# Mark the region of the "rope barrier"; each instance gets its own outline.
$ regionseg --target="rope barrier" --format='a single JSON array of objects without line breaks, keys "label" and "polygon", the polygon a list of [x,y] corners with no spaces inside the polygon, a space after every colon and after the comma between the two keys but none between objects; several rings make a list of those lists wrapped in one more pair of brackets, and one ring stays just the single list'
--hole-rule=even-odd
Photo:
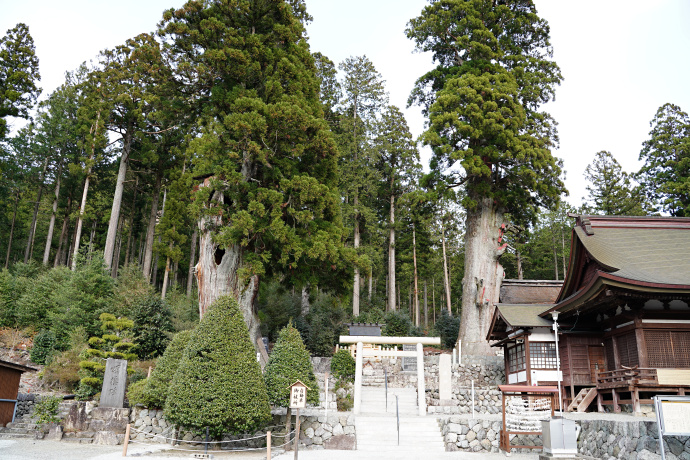
[{"label": "rope barrier", "polygon": [[[252,440],[266,437],[268,435],[265,434],[248,438],[239,439],[235,440],[215,441],[200,441],[188,440],[166,437],[160,434],[155,434],[151,432],[147,433],[141,430],[135,428],[131,428],[131,431],[144,434],[145,436],[149,436],[153,439],[159,439],[167,441],[190,443],[213,444],[233,443]],[[277,438],[282,437],[284,438],[295,433],[297,431],[293,429],[290,433],[284,434],[272,434],[272,437]],[[131,443],[135,441],[130,440]]]},{"label": "rope barrier", "polygon": [[[268,447],[261,447],[259,448],[250,448],[228,449],[224,449],[234,452],[242,452],[251,451],[266,450]],[[197,452],[201,449],[188,449],[172,446],[165,450],[171,450],[191,452]],[[292,441],[288,441],[280,445],[271,446],[273,448],[280,448],[292,443]],[[129,443],[136,444],[147,445],[151,445],[144,442],[134,440],[130,440]],[[204,444],[204,442],[198,441],[194,441],[200,444]],[[207,443],[211,445],[211,442]],[[187,440],[183,442],[188,442]]]}]

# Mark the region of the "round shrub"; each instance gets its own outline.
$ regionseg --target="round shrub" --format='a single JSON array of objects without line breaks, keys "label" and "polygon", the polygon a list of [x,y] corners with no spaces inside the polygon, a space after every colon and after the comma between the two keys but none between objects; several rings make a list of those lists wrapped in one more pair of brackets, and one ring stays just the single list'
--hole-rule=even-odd
[{"label": "round shrub", "polygon": [[355,376],[356,366],[355,359],[353,358],[348,350],[342,349],[332,356],[331,365],[331,372],[337,379],[345,381],[353,381]]},{"label": "round shrub", "polygon": [[218,299],[204,316],[192,334],[171,384],[165,406],[166,417],[171,423],[202,432],[207,426],[212,435],[217,438],[227,432],[248,432],[258,429],[270,421],[270,407],[260,368],[256,360],[255,350],[250,340],[248,330],[236,301],[231,297],[226,296]]},{"label": "round shrub", "polygon": [[141,401],[146,407],[155,408],[163,408],[167,397],[170,384],[180,363],[184,351],[188,344],[192,334],[192,330],[179,332],[175,335],[163,354],[158,360],[156,365],[151,374],[150,378],[146,379],[147,384],[144,389],[146,402]]},{"label": "round shrub", "polygon": [[149,297],[138,306],[134,315],[134,322],[133,333],[138,346],[137,353],[141,359],[150,359],[161,355],[165,350],[170,340],[169,335],[173,331],[172,314],[169,308],[164,301],[157,297]]},{"label": "round shrub", "polygon": [[382,332],[383,336],[402,337],[409,336],[412,328],[412,324],[410,319],[405,312],[391,311],[386,314],[385,321],[385,326]]}]

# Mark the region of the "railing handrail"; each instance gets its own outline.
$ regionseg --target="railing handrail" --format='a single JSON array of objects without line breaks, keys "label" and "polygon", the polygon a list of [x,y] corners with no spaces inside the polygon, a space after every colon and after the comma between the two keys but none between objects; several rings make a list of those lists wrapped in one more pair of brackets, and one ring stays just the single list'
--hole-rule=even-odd
[{"label": "railing handrail", "polygon": [[656,368],[642,368],[634,367],[630,368],[626,367],[607,371],[600,371],[597,376],[597,382],[602,384],[606,383],[623,382],[631,382],[636,379],[652,379],[656,380],[657,377]]},{"label": "railing handrail", "polygon": [[396,410],[397,430],[397,444],[399,447],[400,434],[400,430],[399,425],[400,427],[399,414],[398,400],[398,396],[397,394],[395,395],[396,401]]}]

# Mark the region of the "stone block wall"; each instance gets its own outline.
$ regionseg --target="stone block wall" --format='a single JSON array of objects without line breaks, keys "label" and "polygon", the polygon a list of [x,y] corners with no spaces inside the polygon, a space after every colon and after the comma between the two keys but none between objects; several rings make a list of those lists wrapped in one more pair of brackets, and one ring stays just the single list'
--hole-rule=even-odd
[{"label": "stone block wall", "polygon": [[[347,413],[332,413],[327,416],[311,414],[308,409],[306,415],[300,415],[300,447],[314,449],[354,449],[356,443],[355,438],[354,416]],[[166,421],[162,410],[152,410],[138,407],[133,409],[130,416],[131,430],[131,439],[138,441],[148,441],[164,443],[172,443],[173,439],[179,440],[181,445],[198,446],[203,445],[204,438],[203,434],[185,430],[176,430],[170,425]],[[265,430],[256,432],[233,435],[229,434],[224,435],[219,445],[219,449],[262,448],[266,446]],[[286,419],[285,410],[277,410],[273,412],[272,433],[272,445],[276,447],[285,444],[285,427]],[[291,430],[295,429],[294,414]]]},{"label": "stone block wall", "polygon": [[[587,456],[599,459],[654,460],[661,459],[658,438],[658,430],[656,421],[590,420],[578,421],[582,429],[578,441],[578,452]],[[664,452],[667,460],[690,460],[690,437],[664,436]]]},{"label": "stone block wall", "polygon": [[[494,417],[490,419],[470,419],[457,416],[438,418],[446,447],[446,451],[460,451],[482,453],[499,452],[500,434],[502,422]],[[541,435],[511,435],[511,445],[525,445],[542,446]],[[532,449],[512,449],[511,452],[536,452]]]},{"label": "stone block wall", "polygon": [[18,419],[32,412],[34,404],[36,400],[36,395],[32,393],[27,394],[19,393],[17,397],[17,405],[16,409],[15,418]]},{"label": "stone block wall", "polygon": [[[471,389],[454,387],[451,392],[452,400],[442,402],[450,404],[440,405],[439,394],[439,389],[426,390],[427,407],[428,414],[470,414],[472,411],[472,394]],[[476,414],[500,414],[502,409],[502,399],[501,392],[496,389],[475,389],[475,394],[474,409]]]}]

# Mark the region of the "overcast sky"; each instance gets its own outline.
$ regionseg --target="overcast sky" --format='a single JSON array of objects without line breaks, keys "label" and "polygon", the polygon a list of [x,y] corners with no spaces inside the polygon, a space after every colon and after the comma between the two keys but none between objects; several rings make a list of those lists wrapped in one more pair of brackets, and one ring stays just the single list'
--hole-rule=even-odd
[{"label": "overcast sky", "polygon": [[[555,0],[535,0],[539,14],[549,22],[555,59],[562,69],[564,81],[547,109],[559,123],[560,148],[553,153],[564,160],[569,201],[578,206],[585,193],[584,170],[599,150],[609,150],[628,172],[637,170],[641,143],[648,137],[650,121],[659,107],[668,101],[678,105],[686,112],[690,110],[690,2],[685,0],[581,0],[574,2]],[[95,58],[100,50],[111,48],[140,33],[154,31],[164,9],[182,6],[182,0],[120,0],[116,2],[92,0],[0,0],[0,34],[20,22],[26,22],[35,41],[45,97],[64,81],[64,72],[75,69],[81,62]],[[350,56],[367,55],[386,80],[391,103],[403,108],[415,80],[432,65],[429,55],[413,54],[413,46],[404,33],[406,23],[421,12],[426,0],[307,0],[308,9],[314,20],[308,29],[312,51],[320,51],[337,63]],[[418,136],[425,127],[418,106],[405,110],[413,135]]]}]

